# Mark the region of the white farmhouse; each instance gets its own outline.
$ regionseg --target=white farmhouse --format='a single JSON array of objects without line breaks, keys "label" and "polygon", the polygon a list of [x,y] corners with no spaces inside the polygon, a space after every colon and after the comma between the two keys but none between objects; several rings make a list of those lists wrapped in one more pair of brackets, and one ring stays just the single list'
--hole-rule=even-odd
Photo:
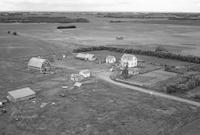
[{"label": "white farmhouse", "polygon": [[137,65],[137,61],[138,61],[136,57],[134,55],[128,54],[124,54],[121,58],[121,64],[123,67],[127,65],[127,63],[129,68],[132,67],[136,67]]},{"label": "white farmhouse", "polygon": [[32,69],[37,70],[38,70],[43,73],[48,72],[49,72],[51,67],[50,68],[50,64],[48,60],[38,57],[33,57],[29,60],[28,65],[28,70]]},{"label": "white farmhouse", "polygon": [[111,64],[116,62],[116,58],[114,56],[110,56],[110,55],[106,57],[106,63]]}]

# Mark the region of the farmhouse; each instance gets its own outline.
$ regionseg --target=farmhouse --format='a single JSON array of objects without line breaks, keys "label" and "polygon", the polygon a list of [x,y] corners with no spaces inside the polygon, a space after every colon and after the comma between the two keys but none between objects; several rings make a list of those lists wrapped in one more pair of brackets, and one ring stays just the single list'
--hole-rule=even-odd
[{"label": "farmhouse", "polygon": [[85,78],[87,78],[91,76],[91,72],[90,71],[86,69],[87,70],[81,70],[79,73],[79,75],[81,75]]},{"label": "farmhouse", "polygon": [[94,61],[96,59],[94,54],[90,54],[78,53],[76,56],[76,58],[84,60]]},{"label": "farmhouse", "polygon": [[137,65],[137,59],[134,55],[128,54],[124,54],[121,58],[121,64],[123,67],[127,65],[127,63],[129,68],[132,67],[136,67]]},{"label": "farmhouse", "polygon": [[13,91],[9,91],[8,94],[7,98],[9,98],[7,99],[13,102],[21,101],[30,99],[35,97],[36,95],[35,91],[34,91],[28,87],[26,88],[18,89]]},{"label": "farmhouse", "polygon": [[48,60],[41,58],[37,57],[33,57],[29,60],[28,65],[28,70],[33,69],[38,70],[43,73],[49,72],[50,70],[50,64]]},{"label": "farmhouse", "polygon": [[111,64],[116,62],[116,58],[113,56],[107,56],[106,59],[106,63],[107,63]]}]

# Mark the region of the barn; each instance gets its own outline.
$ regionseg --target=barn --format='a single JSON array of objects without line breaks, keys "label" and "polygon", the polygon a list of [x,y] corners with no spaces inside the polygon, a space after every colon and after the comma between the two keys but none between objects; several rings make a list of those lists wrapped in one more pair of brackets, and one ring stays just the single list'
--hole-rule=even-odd
[{"label": "barn", "polygon": [[121,58],[121,64],[123,67],[127,65],[127,63],[129,68],[132,67],[136,67],[137,65],[137,61],[138,61],[136,57],[134,55],[128,54],[124,54]]},{"label": "barn", "polygon": [[38,57],[33,57],[29,60],[28,65],[28,70],[34,69],[32,70],[38,70],[43,73],[49,72],[51,68],[49,61],[45,59]]},{"label": "barn", "polygon": [[106,63],[107,63],[111,64],[116,62],[116,60],[115,56],[110,56],[110,55],[106,57]]}]

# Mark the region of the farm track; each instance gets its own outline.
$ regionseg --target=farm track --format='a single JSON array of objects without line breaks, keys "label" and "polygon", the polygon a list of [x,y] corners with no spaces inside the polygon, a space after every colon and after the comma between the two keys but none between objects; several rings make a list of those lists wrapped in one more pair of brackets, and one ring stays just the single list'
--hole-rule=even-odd
[{"label": "farm track", "polygon": [[177,101],[183,103],[184,103],[195,106],[200,107],[200,103],[198,102],[194,102],[196,101],[189,100],[182,98],[166,94],[158,92],[153,91],[148,89],[138,87],[126,84],[124,84],[119,82],[113,81],[114,80],[110,79],[110,75],[112,75],[108,72],[99,72],[97,73],[96,74],[96,75],[98,78],[113,84],[123,87],[134,90],[140,92],[144,93],[149,94],[152,96],[155,96],[165,98],[171,100]]}]

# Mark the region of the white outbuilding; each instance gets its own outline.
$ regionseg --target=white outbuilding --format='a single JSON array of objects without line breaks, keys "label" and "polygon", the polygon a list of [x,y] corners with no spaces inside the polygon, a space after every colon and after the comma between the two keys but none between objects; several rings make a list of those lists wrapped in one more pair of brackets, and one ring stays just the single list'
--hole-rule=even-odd
[{"label": "white outbuilding", "polygon": [[33,57],[29,60],[28,65],[28,70],[35,69],[33,70],[38,70],[43,73],[49,72],[51,67],[49,61],[45,59],[38,57]]},{"label": "white outbuilding", "polygon": [[96,60],[95,55],[94,54],[90,54],[86,53],[88,54],[82,53],[78,53],[76,56],[76,58],[80,59],[85,60],[93,61]]},{"label": "white outbuilding", "polygon": [[31,89],[32,88],[27,87],[25,88],[19,89],[11,91],[8,92],[8,97],[7,95],[8,100],[14,102],[26,100],[33,98],[37,97],[36,96],[36,92]]},{"label": "white outbuilding", "polygon": [[111,64],[116,62],[116,60],[115,56],[110,56],[110,55],[106,57],[106,63]]},{"label": "white outbuilding", "polygon": [[91,76],[91,72],[87,69],[86,70],[82,70],[78,73],[81,75],[85,78],[89,78]]},{"label": "white outbuilding", "polygon": [[124,54],[121,58],[121,64],[123,67],[127,65],[127,63],[129,68],[132,67],[136,67],[137,65],[137,61],[138,61],[136,57],[134,55],[128,54]]}]

